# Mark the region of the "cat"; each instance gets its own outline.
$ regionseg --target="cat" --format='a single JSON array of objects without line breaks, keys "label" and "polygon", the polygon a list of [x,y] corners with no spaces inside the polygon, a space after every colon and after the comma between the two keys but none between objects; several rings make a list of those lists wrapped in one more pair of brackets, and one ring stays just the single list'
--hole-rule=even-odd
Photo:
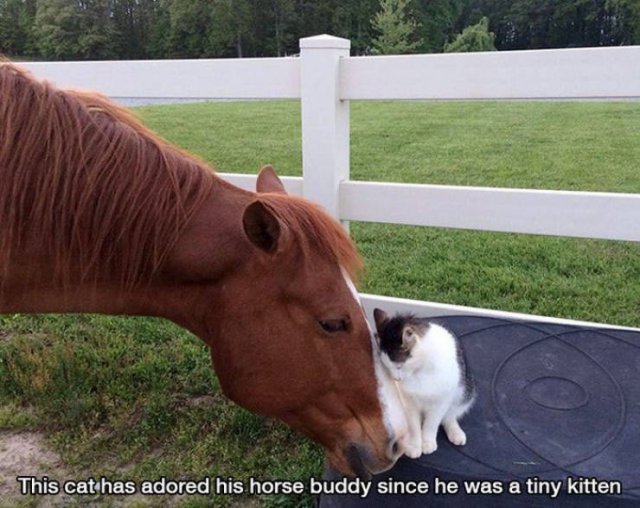
[{"label": "cat", "polygon": [[458,339],[447,329],[424,318],[418,318],[410,314],[399,314],[391,318],[383,310],[375,309],[374,315],[382,363],[390,375],[395,380],[406,407],[409,431],[408,436],[404,444],[406,455],[412,458],[435,452],[437,448],[436,434],[441,423],[450,442],[458,446],[466,445],[467,437],[457,421],[471,408],[476,396],[476,389],[462,348]]}]

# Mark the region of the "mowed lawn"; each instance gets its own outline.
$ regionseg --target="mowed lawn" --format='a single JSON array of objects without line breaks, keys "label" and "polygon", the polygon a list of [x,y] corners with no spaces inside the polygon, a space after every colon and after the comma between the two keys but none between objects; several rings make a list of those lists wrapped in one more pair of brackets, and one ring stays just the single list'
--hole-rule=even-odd
[{"label": "mowed lawn", "polygon": [[[280,424],[237,409],[221,395],[204,346],[198,340],[169,323],[155,319],[90,316],[0,316],[0,430],[44,430],[76,479],[104,475],[111,479],[200,478],[208,476],[302,479],[322,473],[321,451]],[[352,179],[384,181],[603,191],[640,192],[640,103],[607,103],[353,103],[352,108]],[[361,290],[381,294],[634,326],[640,326],[640,247],[631,243],[569,239],[398,226],[352,223],[351,231],[368,264]],[[280,102],[232,102],[138,108],[141,119],[168,139],[201,156],[221,171],[254,173],[265,163],[272,163],[283,176],[301,174],[299,103]],[[238,504],[238,497],[172,499],[185,507]],[[274,496],[261,498],[260,504],[275,506],[307,506],[311,499]],[[166,499],[140,499],[145,504],[165,505]],[[106,506],[113,498],[91,499]]]}]

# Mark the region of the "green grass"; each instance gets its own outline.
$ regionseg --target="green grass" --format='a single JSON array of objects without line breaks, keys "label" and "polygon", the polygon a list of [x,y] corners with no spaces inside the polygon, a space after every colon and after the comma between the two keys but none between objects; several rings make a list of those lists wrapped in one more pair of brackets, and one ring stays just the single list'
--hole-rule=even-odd
[{"label": "green grass", "polygon": [[[474,103],[356,102],[351,107],[351,178],[360,180],[551,189],[632,192],[640,192],[640,173],[637,169],[640,161],[640,103],[513,102],[509,103],[481,102]],[[301,175],[300,109],[297,102],[227,102],[138,108],[140,115],[148,124],[170,140],[202,156],[220,171],[253,172],[266,162],[273,163],[281,175]]]},{"label": "green grass", "polygon": [[[200,479],[206,476],[245,479],[249,477],[305,479],[319,471],[323,460],[318,449],[280,424],[251,414],[234,406],[223,397],[211,368],[208,352],[201,342],[168,322],[154,319],[93,316],[12,316],[0,318],[0,326],[5,337],[0,344],[0,429],[45,430],[55,448],[61,452],[77,478],[106,476],[112,480],[123,479],[140,481],[165,476],[172,479]],[[235,499],[230,496],[206,500],[194,497],[187,506],[230,505]],[[287,499],[272,497],[264,500],[265,504],[292,506],[307,499]],[[153,505],[164,506],[164,500],[159,497]]]},{"label": "green grass", "polygon": [[[87,316],[5,316],[0,318],[0,429],[46,430],[51,442],[78,477],[104,474],[112,478],[153,479],[161,476],[198,479],[205,475],[214,476],[303,479],[322,471],[321,451],[278,423],[255,417],[227,402],[220,393],[205,347],[189,334],[168,323],[154,319]],[[636,103],[355,103],[352,107],[352,175],[353,179],[467,185],[640,192],[640,104]],[[640,326],[640,251],[636,244],[355,223],[350,228],[368,264],[363,290],[373,293],[636,326]],[[137,110],[146,123],[170,140],[202,156],[221,171],[256,172],[262,164],[273,163],[282,175],[301,174],[299,105],[294,102],[250,102],[147,107]],[[283,506],[309,505],[310,498],[267,497],[260,504]],[[212,499],[190,498],[184,506],[228,505],[239,501],[231,496]]]}]

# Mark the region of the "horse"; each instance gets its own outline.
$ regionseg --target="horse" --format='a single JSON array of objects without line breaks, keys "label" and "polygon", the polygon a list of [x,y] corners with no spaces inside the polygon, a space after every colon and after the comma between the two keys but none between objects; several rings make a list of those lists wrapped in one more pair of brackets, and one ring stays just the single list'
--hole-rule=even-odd
[{"label": "horse", "polygon": [[132,113],[96,93],[60,89],[8,62],[0,64],[0,313],[90,313],[155,316],[169,319],[198,336],[209,346],[212,364],[225,396],[252,412],[276,418],[323,446],[329,465],[345,475],[366,477],[389,469],[403,452],[406,424],[397,391],[381,369],[373,337],[354,285],[363,262],[343,227],[317,205],[286,193],[282,183],[270,165],[259,171],[255,193],[240,189],[218,177],[205,162],[163,140],[144,126]]}]

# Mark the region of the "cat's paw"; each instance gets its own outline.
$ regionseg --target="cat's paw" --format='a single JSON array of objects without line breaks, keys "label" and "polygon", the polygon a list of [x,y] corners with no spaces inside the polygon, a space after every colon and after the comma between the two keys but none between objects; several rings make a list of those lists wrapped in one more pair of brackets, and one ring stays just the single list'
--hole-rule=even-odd
[{"label": "cat's paw", "polygon": [[436,451],[438,447],[437,442],[435,438],[424,440],[423,439],[422,448],[422,453],[425,454],[430,454]]},{"label": "cat's paw", "polygon": [[421,457],[422,451],[421,447],[418,443],[417,445],[411,445],[406,447],[405,454],[408,457],[414,459]]},{"label": "cat's paw", "polygon": [[463,446],[466,444],[467,438],[465,433],[462,429],[458,427],[454,432],[447,433],[447,437],[452,444],[458,446]]}]

